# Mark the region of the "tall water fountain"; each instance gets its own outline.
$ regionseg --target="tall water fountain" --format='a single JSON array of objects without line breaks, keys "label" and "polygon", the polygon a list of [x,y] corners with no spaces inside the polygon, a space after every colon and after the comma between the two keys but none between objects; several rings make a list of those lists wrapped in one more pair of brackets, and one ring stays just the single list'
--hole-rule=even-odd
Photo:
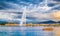
[{"label": "tall water fountain", "polygon": [[[33,9],[29,10],[29,8],[25,7],[22,8],[22,11],[20,10],[20,8],[16,10],[14,9],[14,10],[12,10],[11,9],[9,10],[7,9],[7,10],[2,10],[2,11],[0,10],[0,12],[8,12],[9,14],[6,14],[5,13],[3,14],[4,15],[4,14],[10,17],[9,15],[11,15],[12,16],[11,18],[9,18],[9,20],[17,20],[18,19],[18,21],[20,21],[20,23],[19,26],[23,26],[23,24],[26,24],[26,17],[27,17],[27,13],[36,12],[36,11],[41,11],[42,12],[42,11],[45,12],[51,10],[52,8],[57,7],[58,5],[53,7],[49,7],[47,5],[48,4],[48,0],[45,0],[43,2],[39,3],[39,5],[37,5],[37,7],[33,6]],[[48,35],[46,35],[46,33],[48,33],[48,32],[44,32],[43,30],[42,33],[41,33],[41,28],[43,28],[43,27],[1,27],[1,30],[0,30],[2,34],[3,35],[5,36],[6,35],[6,36],[12,36],[12,34],[14,34],[14,36],[36,36],[37,35],[37,36],[40,36],[39,32],[41,33],[42,36],[44,36],[45,35],[45,36],[48,36],[49,34],[51,35],[49,31],[49,34]],[[13,14],[12,15],[10,14],[11,12],[13,13],[13,12],[17,12],[18,13],[18,12],[23,12],[22,18],[20,19],[20,18],[17,18],[17,19],[13,18],[12,17],[15,17],[21,15],[19,14],[19,15],[16,14],[14,13],[14,16],[13,16]],[[31,8],[31,7],[33,4],[31,4],[28,6],[29,7]],[[6,19],[8,19],[7,16]],[[36,32],[36,31],[39,31],[39,32]],[[43,5],[42,7],[41,5]],[[59,28],[58,31],[59,31]],[[13,32],[13,33],[10,32]],[[15,34],[17,34],[15,35]],[[17,11],[18,10],[18,11]],[[10,13],[9,12],[10,12]],[[33,13],[34,14],[34,13]],[[3,17],[4,18],[4,17]],[[11,21],[12,22],[12,21]],[[3,31],[3,32],[2,31]],[[7,32],[6,32],[7,31]],[[4,33],[5,32],[5,33]],[[43,33],[44,32],[44,33]],[[7,34],[8,33],[8,34]],[[32,34],[31,34],[32,33]],[[45,33],[45,34],[44,33]],[[4,35],[5,34],[5,35]],[[7,34],[7,35],[6,35]],[[10,34],[10,35],[9,35]],[[27,34],[27,35],[26,35]]]},{"label": "tall water fountain", "polygon": [[20,24],[18,25],[23,26],[21,25],[26,24],[26,11],[27,13],[26,9],[27,11],[26,6],[24,10],[23,8],[23,13]]},{"label": "tall water fountain", "polygon": [[[38,11],[38,10],[35,10],[33,9],[29,11],[26,6],[26,7],[23,9],[23,15],[22,15],[21,21],[19,25],[22,26],[23,24],[26,24],[26,14],[27,12],[35,12],[35,11]],[[41,3],[41,5],[38,6],[39,8],[38,8],[40,10],[48,11],[49,9],[52,9],[47,6],[48,3],[48,0],[45,0]],[[30,7],[31,5],[29,5]],[[42,7],[41,5],[43,5]],[[43,4],[44,4],[44,5]],[[37,9],[37,8],[36,9]],[[34,11],[33,10],[34,10]]]},{"label": "tall water fountain", "polygon": [[[54,10],[50,10],[52,9],[59,6],[59,4],[56,4],[56,6],[50,7],[49,8],[48,3],[54,3],[53,2],[53,0],[44,0],[43,2],[39,3],[39,6],[35,7],[37,6],[33,7],[32,11],[31,9],[30,11],[29,8],[28,8],[28,10],[26,6],[23,10],[23,13],[21,21],[19,25],[21,25],[25,22],[26,25],[26,13],[31,12],[39,11],[42,12],[47,12],[56,11]],[[30,9],[33,4],[30,4],[28,7],[30,7]],[[57,1],[56,3],[58,3]],[[52,2],[50,2],[50,1],[51,1]],[[41,5],[42,5],[42,6],[41,7]]]},{"label": "tall water fountain", "polygon": [[[12,6],[18,6],[19,8],[17,8],[12,10],[12,9],[9,9],[9,10],[7,9],[7,10],[0,10],[0,12],[8,12],[9,13],[9,12],[12,12],[13,13],[13,12],[22,12],[23,14],[21,19],[20,18],[18,19],[20,21],[19,26],[22,26],[23,24],[26,24],[26,16],[28,12],[28,14],[32,12],[40,11],[40,12],[47,12],[48,11],[48,12],[51,12],[52,10],[50,10],[54,8],[59,6],[59,4],[56,5],[52,7],[50,7],[47,4],[50,3],[50,0],[44,0],[37,5],[35,5],[30,3],[28,6],[22,6],[21,8],[19,4],[14,4],[14,3],[12,3]],[[14,20],[14,18],[12,19],[11,20]],[[32,9],[30,9],[31,7]],[[11,5],[11,3],[10,4]],[[51,2],[52,3],[52,2]],[[16,9],[17,9],[17,10]],[[34,14],[34,13],[33,13]],[[9,19],[10,20],[10,19]],[[19,19],[20,19],[20,20]]]}]

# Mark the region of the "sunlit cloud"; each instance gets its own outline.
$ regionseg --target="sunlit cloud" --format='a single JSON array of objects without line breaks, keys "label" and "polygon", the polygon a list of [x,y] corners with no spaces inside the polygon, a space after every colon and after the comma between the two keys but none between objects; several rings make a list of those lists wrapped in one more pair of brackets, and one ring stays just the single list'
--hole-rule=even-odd
[{"label": "sunlit cloud", "polygon": [[56,11],[52,13],[51,14],[51,19],[53,19],[55,21],[60,21],[60,11]]},{"label": "sunlit cloud", "polygon": [[[22,13],[25,12],[26,13],[26,17],[33,17],[33,18],[36,18],[35,21],[49,21],[49,20],[55,20],[56,22],[55,17],[56,19],[60,19],[60,17],[59,17],[60,15],[59,16],[57,15],[58,13],[55,14],[54,12],[53,15],[54,15],[54,17],[51,16],[52,15],[51,13],[52,13],[52,10],[51,9],[55,8],[56,6],[53,6],[53,7],[45,6],[45,4],[43,3],[44,1],[38,3],[38,4],[34,4],[29,2],[23,2],[23,1],[21,1],[19,3],[17,2],[17,3],[14,3],[14,2],[4,2],[6,5],[10,5],[8,6],[9,8],[5,8],[5,10],[2,9],[2,10],[0,10],[0,19],[8,19],[8,20],[13,20],[14,19],[14,20],[20,20],[21,18],[15,18],[16,16],[19,16],[18,14],[15,14],[14,12],[17,12],[18,13],[18,12],[22,12]],[[33,20],[27,19],[27,21],[33,21]],[[47,4],[50,3],[49,1]],[[57,5],[57,8],[59,5]],[[56,1],[55,3],[57,3]],[[39,1],[39,0],[36,0]],[[48,12],[48,13],[45,13]],[[36,2],[36,1],[34,3]],[[5,12],[7,12],[5,13]],[[12,12],[10,13],[10,12]],[[19,1],[19,0],[18,0]],[[21,15],[20,15],[21,16]]]}]

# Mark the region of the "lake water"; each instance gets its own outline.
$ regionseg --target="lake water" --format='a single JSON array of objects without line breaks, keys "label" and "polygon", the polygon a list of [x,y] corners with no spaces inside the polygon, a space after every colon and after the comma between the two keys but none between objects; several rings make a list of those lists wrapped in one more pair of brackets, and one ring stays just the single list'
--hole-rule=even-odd
[{"label": "lake water", "polygon": [[[28,27],[22,27],[24,26],[20,27],[6,27],[2,26],[4,27],[0,26],[0,36],[55,36],[54,33],[54,31],[44,31],[41,29],[45,28],[47,28],[42,26],[38,27],[30,27],[32,26]],[[52,28],[54,28],[53,26]]]}]

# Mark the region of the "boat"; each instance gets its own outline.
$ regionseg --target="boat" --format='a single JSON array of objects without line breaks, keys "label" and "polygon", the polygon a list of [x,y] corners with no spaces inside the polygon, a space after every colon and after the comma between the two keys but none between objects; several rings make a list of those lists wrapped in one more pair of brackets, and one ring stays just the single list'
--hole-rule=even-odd
[{"label": "boat", "polygon": [[53,31],[55,29],[53,28],[49,28],[51,27],[48,28],[44,28],[41,30],[46,31]]}]

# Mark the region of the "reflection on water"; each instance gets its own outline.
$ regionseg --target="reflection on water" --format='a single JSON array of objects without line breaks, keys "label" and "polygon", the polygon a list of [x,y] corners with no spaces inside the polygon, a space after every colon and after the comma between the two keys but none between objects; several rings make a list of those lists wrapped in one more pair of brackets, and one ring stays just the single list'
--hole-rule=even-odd
[{"label": "reflection on water", "polygon": [[41,30],[45,27],[39,26],[41,27],[0,27],[0,36],[54,36],[54,32],[52,31],[45,31]]}]

